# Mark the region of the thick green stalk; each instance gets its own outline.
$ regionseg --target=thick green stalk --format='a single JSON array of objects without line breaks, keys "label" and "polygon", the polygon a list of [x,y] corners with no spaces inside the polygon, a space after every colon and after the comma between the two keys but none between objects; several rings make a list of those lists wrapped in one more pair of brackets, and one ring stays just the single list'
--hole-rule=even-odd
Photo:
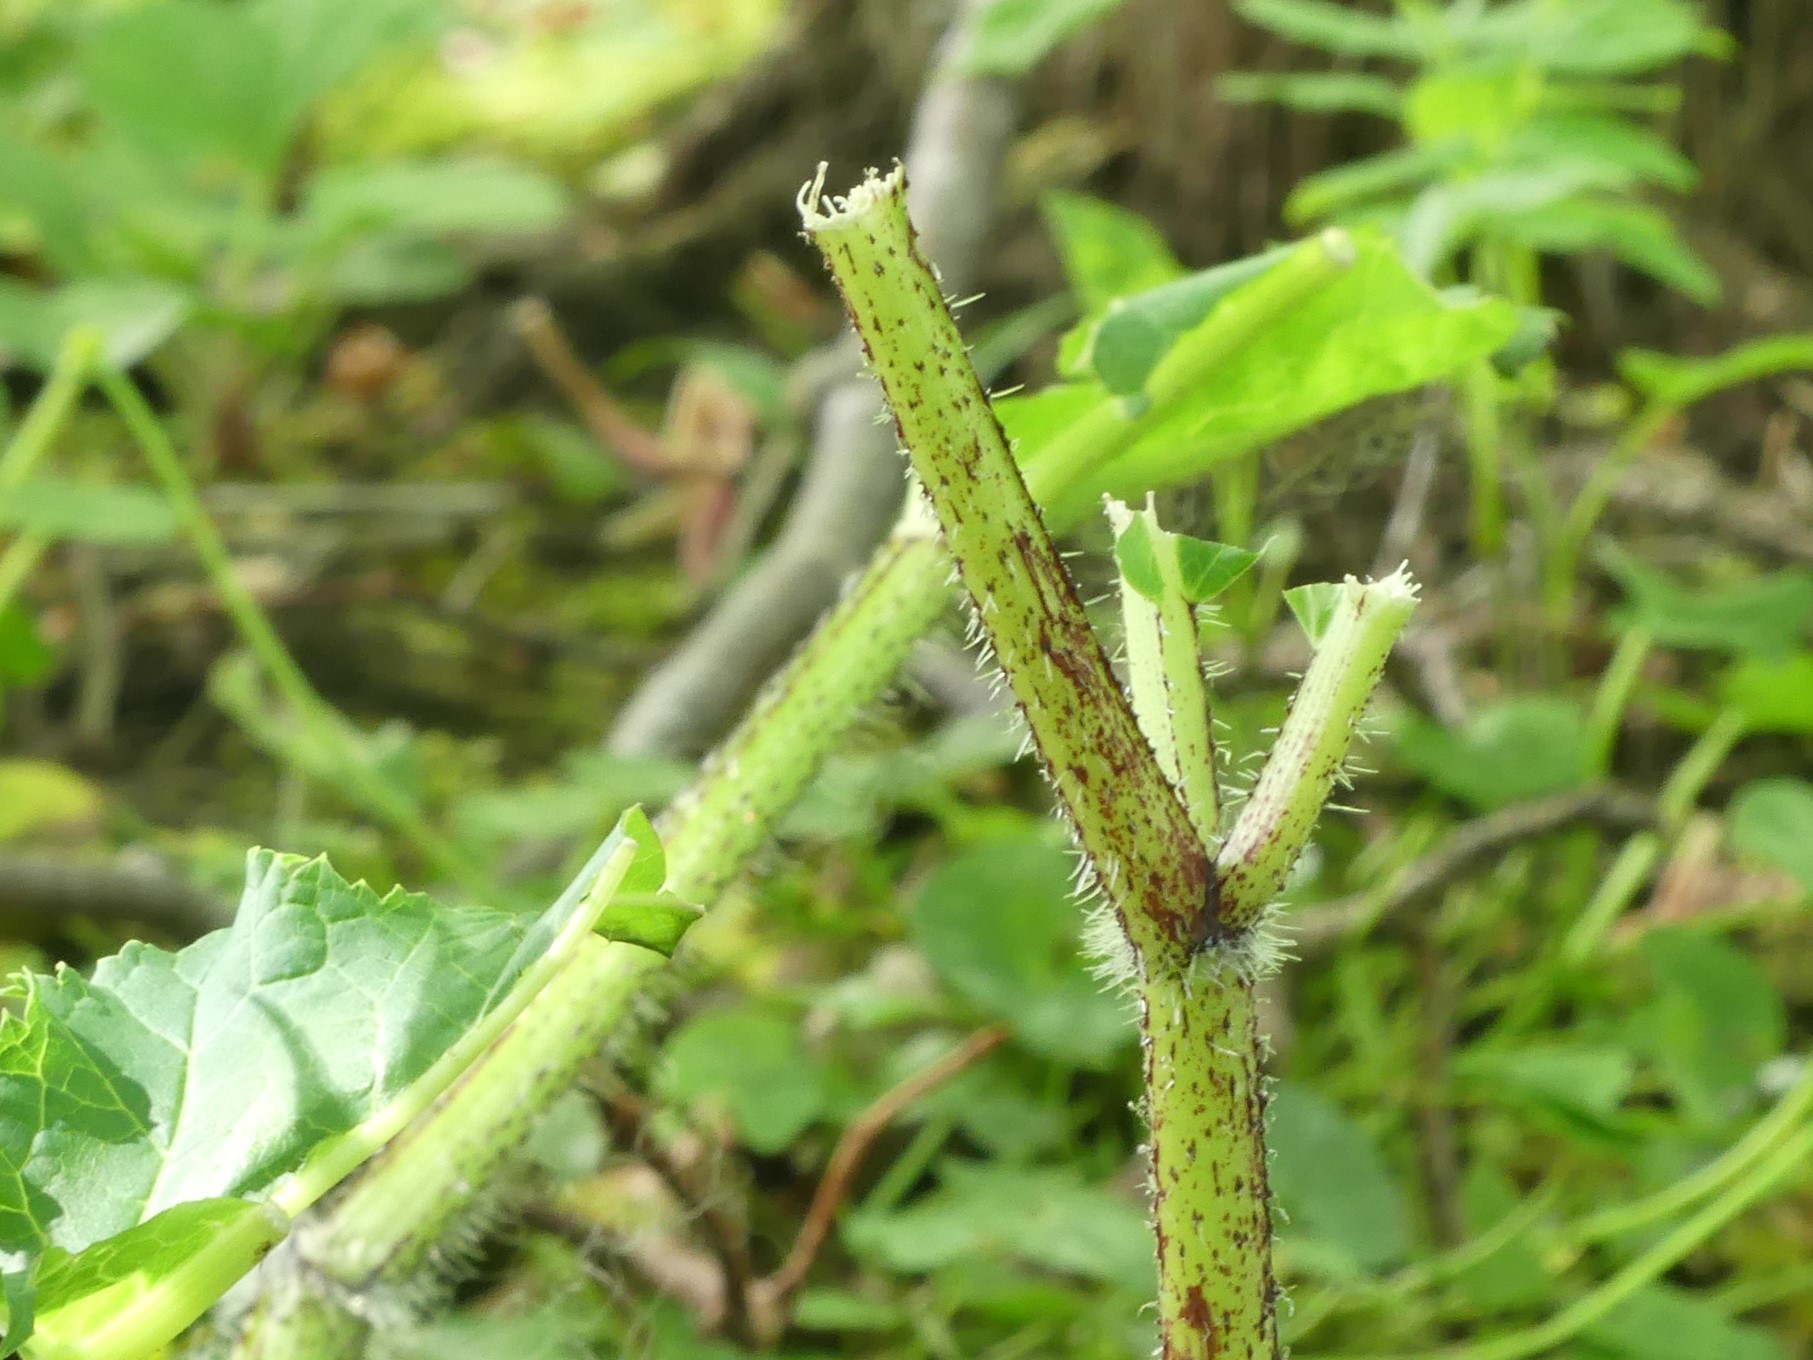
[{"label": "thick green stalk", "polygon": [[[669,867],[669,888],[683,899],[709,904],[735,876],[817,771],[821,762],[891,682],[914,641],[934,623],[948,605],[949,558],[916,496],[888,541],[738,726],[689,792],[658,823]],[[508,1153],[528,1111],[540,1110],[610,1036],[624,1013],[615,1000],[649,981],[638,958],[608,945],[609,956],[589,952],[560,976],[425,1122],[416,1149],[435,1147],[427,1130],[437,1125],[464,1132],[444,1136],[490,1149],[487,1157],[451,1160],[440,1170],[400,1146],[355,1178],[344,1199],[344,1230],[363,1244],[341,1259],[413,1261],[448,1218],[470,1204]],[[1101,442],[1070,440],[1075,456],[1028,469],[1028,481],[1060,530],[1090,508],[1072,493],[1098,460],[1144,427],[1116,415],[1098,435]],[[1338,253],[1318,243],[1301,278],[1292,275],[1243,313],[1239,338],[1255,333],[1307,299],[1312,282],[1339,268]],[[1173,399],[1221,360],[1225,347],[1200,347],[1162,366],[1166,399]],[[333,1213],[311,1224],[307,1239],[332,1257],[343,1225]],[[410,1189],[364,1189],[381,1176]],[[358,1347],[346,1343],[336,1355],[356,1356]],[[588,993],[597,1001],[594,1013],[584,1011]]]},{"label": "thick green stalk", "polygon": [[[616,1032],[660,961],[642,949],[594,940],[573,964],[556,974],[530,1007],[431,1115],[370,1165],[329,1212],[310,1226],[304,1251],[312,1265],[348,1285],[363,1286],[379,1276],[393,1280],[419,1267],[444,1228],[513,1151],[527,1123]],[[718,896],[771,829],[773,819],[846,731],[860,702],[874,694],[868,676],[893,674],[910,645],[943,607],[946,561],[929,522],[921,515],[906,517],[874,562],[768,690],[692,790],[660,821],[670,891],[686,901],[709,902]]]},{"label": "thick green stalk", "polygon": [[1182,972],[1216,925],[1214,881],[1204,848],[1142,734],[989,404],[933,270],[920,253],[906,209],[904,171],[871,178],[843,199],[802,198],[802,219],[833,273],[975,609],[975,617],[1024,713],[1042,760],[1096,875],[1130,942],[1140,971]]},{"label": "thick green stalk", "polygon": [[1240,965],[1209,969],[1207,958],[1193,977],[1153,979],[1141,986],[1139,998],[1144,1035],[1146,1100],[1151,1146],[1151,1189],[1158,1258],[1158,1310],[1162,1360],[1275,1360],[1279,1353],[1265,1128],[1263,1049],[1256,1013],[1255,977]]},{"label": "thick green stalk", "polygon": [[[822,208],[815,185],[801,210],[843,293],[977,614],[1127,938],[1144,1033],[1163,1360],[1276,1360],[1279,1354],[1255,984],[1276,961],[1266,946],[1263,909],[1227,915],[1205,850],[1214,835],[1214,801],[1187,810],[1179,795],[1185,755],[1214,777],[1192,625],[1187,606],[1164,619],[1164,602],[1185,603],[1161,561],[1158,608],[1135,612],[1138,679],[1162,766],[1116,681],[974,374],[932,272],[917,254],[898,171]],[[1350,581],[1245,823],[1241,850],[1226,862],[1268,906],[1310,834],[1388,649],[1415,602],[1407,581],[1398,577],[1371,587]],[[1179,730],[1171,682],[1188,691],[1201,739]]]}]

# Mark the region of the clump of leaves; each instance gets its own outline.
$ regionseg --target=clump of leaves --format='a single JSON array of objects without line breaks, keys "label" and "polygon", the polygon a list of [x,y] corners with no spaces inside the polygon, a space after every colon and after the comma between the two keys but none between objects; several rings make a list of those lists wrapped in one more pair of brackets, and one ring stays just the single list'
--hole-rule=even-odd
[{"label": "clump of leaves", "polygon": [[1381,222],[1397,233],[1411,262],[1426,272],[1440,271],[1468,253],[1506,266],[1486,281],[1533,303],[1533,275],[1514,265],[1520,255],[1600,250],[1702,302],[1717,297],[1717,281],[1649,195],[1694,188],[1697,170],[1643,121],[1678,104],[1679,88],[1661,78],[1685,56],[1727,51],[1726,35],[1705,25],[1690,0],[1505,0],[1501,3],[1397,3],[1394,14],[1378,15],[1321,0],[1240,0],[1241,14],[1285,38],[1319,48],[1346,62],[1386,62],[1391,74],[1367,70],[1230,76],[1220,83],[1226,97],[1316,111],[1356,111],[1391,119],[1404,134],[1404,145],[1312,175],[1294,189],[1286,210],[1293,221]]}]

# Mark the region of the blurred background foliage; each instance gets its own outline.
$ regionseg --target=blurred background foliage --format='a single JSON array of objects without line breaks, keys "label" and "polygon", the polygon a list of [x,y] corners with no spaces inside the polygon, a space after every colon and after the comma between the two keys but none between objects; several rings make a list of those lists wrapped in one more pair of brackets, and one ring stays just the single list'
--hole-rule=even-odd
[{"label": "blurred background foliage", "polygon": [[[967,77],[1011,81],[1021,110],[967,327],[1002,385],[1095,373],[1200,271],[1328,221],[1388,231],[1414,270],[1527,306],[1518,364],[1479,362],[1444,390],[1362,404],[1168,497],[1174,519],[1266,553],[1209,624],[1230,751],[1258,750],[1306,651],[1280,602],[1285,585],[1412,561],[1428,599],[1391,677],[1356,812],[1330,817],[1292,892],[1302,958],[1273,995],[1275,1185],[1294,1354],[1777,1360],[1813,1352],[1812,928],[1813,548],[1813,334],[1813,42],[1798,0],[1403,0],[1396,6],[1284,0],[998,0],[978,7],[954,60]],[[614,713],[775,531],[808,452],[839,312],[793,230],[793,192],[822,157],[838,177],[897,155],[953,6],[892,0],[9,0],[0,7],[0,340],[11,442],[0,464],[0,932],[8,964],[92,961],[134,934],[177,942],[222,919],[249,843],[328,853],[344,873],[532,908],[628,803],[673,797],[695,753],[604,742]],[[1132,1026],[1080,959],[1064,838],[952,631],[924,645],[908,678],[787,819],[778,845],[721,905],[671,1004],[546,1121],[456,1295],[378,1341],[386,1354],[741,1356],[760,1334],[787,1356],[1131,1358],[1151,1348]],[[135,380],[181,460],[153,477],[119,414],[72,395],[56,430],[19,423],[84,326]],[[868,1153],[833,1197],[842,1217],[777,1317],[732,1292],[781,1266],[840,1138]],[[248,633],[234,589],[277,625]]]}]

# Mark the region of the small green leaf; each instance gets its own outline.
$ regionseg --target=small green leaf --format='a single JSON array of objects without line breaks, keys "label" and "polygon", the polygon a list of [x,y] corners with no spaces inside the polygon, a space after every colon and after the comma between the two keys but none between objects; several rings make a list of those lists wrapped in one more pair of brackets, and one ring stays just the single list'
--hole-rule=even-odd
[{"label": "small green leaf", "polygon": [[1326,219],[1382,199],[1394,199],[1421,189],[1465,161],[1472,152],[1466,138],[1458,137],[1444,141],[1405,146],[1325,169],[1298,182],[1286,202],[1286,219],[1298,224]]},{"label": "small green leaf", "polygon": [[77,772],[53,761],[22,758],[0,761],[0,843],[59,826],[95,822],[106,804],[105,795],[99,787]]},{"label": "small green leaf", "polygon": [[1105,388],[1119,396],[1138,395],[1158,362],[1182,336],[1204,321],[1224,299],[1277,264],[1289,250],[1287,246],[1224,264],[1116,300],[1095,328],[1087,348],[1088,359]]},{"label": "small green leaf", "polygon": [[[1239,264],[1251,271],[1180,335],[1170,331],[1189,311],[1180,308],[1158,321],[1145,315],[1143,341],[1132,346],[1125,372],[1109,365],[1110,346],[1122,315],[1140,315],[1137,298],[1109,312],[1097,333],[1095,357],[1108,398],[1121,391],[1144,391],[1168,374],[1196,371],[1195,355],[1214,354],[1218,360],[1173,397],[1136,418],[1128,447],[1047,507],[1059,523],[1094,506],[1103,491],[1133,503],[1151,490],[1192,480],[1213,465],[1369,398],[1420,386],[1500,349],[1518,330],[1519,310],[1502,300],[1444,297],[1410,272],[1394,246],[1376,231],[1357,231],[1336,243],[1310,242],[1294,250],[1352,252],[1352,259],[1315,292],[1252,335],[1243,330],[1293,261],[1261,256]],[[1027,448],[1021,461],[1036,470],[1041,449]],[[1168,287],[1205,286],[1204,275]],[[1238,344],[1225,345],[1229,334],[1242,336]]]},{"label": "small green leaf", "polygon": [[1607,544],[1600,554],[1601,561],[1625,591],[1631,607],[1629,622],[1648,630],[1661,645],[1754,654],[1774,659],[1785,657],[1800,642],[1813,607],[1813,571],[1786,569],[1746,580],[1696,589],[1683,587],[1667,575],[1614,544]]},{"label": "small green leaf", "polygon": [[1714,1301],[1672,1286],[1653,1284],[1643,1287],[1584,1330],[1583,1339],[1591,1348],[1590,1360],[1730,1360],[1789,1360],[1781,1342],[1760,1326],[1736,1322]]},{"label": "small green leaf", "polygon": [[760,1153],[780,1153],[825,1112],[829,1089],[825,1072],[805,1051],[796,1021],[766,1006],[752,1004],[706,1012],[687,1022],[665,1046],[655,1080],[662,1097],[686,1105],[706,1104],[727,1114],[743,1143]]},{"label": "small green leaf", "polygon": [[1134,1033],[1126,1007],[1099,987],[1079,953],[1082,910],[1074,901],[1069,855],[1042,839],[1026,836],[989,842],[947,860],[925,880],[911,906],[912,937],[937,973],[951,988],[990,1015],[1010,1024],[1019,1040],[1036,1051],[1090,1068],[1105,1068],[1123,1054]]},{"label": "small green leaf", "polygon": [[0,690],[9,685],[29,685],[37,682],[49,674],[55,663],[55,653],[41,638],[34,617],[15,605],[9,605],[0,609]]},{"label": "small green leaf", "polygon": [[1239,72],[1221,76],[1215,87],[1222,98],[1232,103],[1274,103],[1293,110],[1309,112],[1355,111],[1396,118],[1401,109],[1402,97],[1397,85],[1385,77],[1357,72]]},{"label": "small green leaf", "polygon": [[1411,1221],[1405,1199],[1372,1138],[1335,1105],[1304,1085],[1286,1080],[1273,1092],[1267,1141],[1272,1152],[1272,1183],[1277,1200],[1288,1216],[1288,1234],[1305,1238],[1361,1271],[1375,1272],[1403,1262],[1413,1249]]},{"label": "small green leaf", "polygon": [[664,852],[652,825],[639,805],[625,812],[619,822],[619,831],[637,844],[637,854],[620,876],[600,879],[593,891],[602,893],[602,900],[588,905],[597,914],[595,930],[606,938],[643,947],[670,958],[687,930],[703,914],[702,909],[665,891],[666,867]]},{"label": "small green leaf", "polygon": [[1082,194],[1055,191],[1046,195],[1041,204],[1064,261],[1066,278],[1088,316],[1100,312],[1116,298],[1162,286],[1184,274],[1161,233],[1150,222],[1129,210]]},{"label": "small green leaf", "polygon": [[1313,647],[1319,646],[1343,597],[1343,587],[1340,583],[1323,582],[1307,584],[1284,591],[1284,599],[1301,626]]},{"label": "small green leaf", "polygon": [[1236,0],[1235,8],[1242,17],[1287,38],[1345,56],[1373,56],[1415,61],[1423,54],[1424,44],[1415,25],[1400,17],[1385,17],[1326,0]]},{"label": "small green leaf", "polygon": [[1813,894],[1813,785],[1804,780],[1784,777],[1753,781],[1742,788],[1731,802],[1728,833],[1732,844],[1743,855],[1787,872],[1808,892]]},{"label": "small green leaf", "polygon": [[1509,698],[1477,712],[1459,732],[1420,718],[1409,722],[1399,734],[1398,751],[1401,758],[1445,792],[1481,811],[1584,785],[1591,778],[1585,717],[1574,703],[1553,695],[1528,695]]},{"label": "small green leaf", "polygon": [[1681,236],[1674,218],[1650,204],[1609,197],[1574,197],[1498,218],[1494,224],[1506,236],[1537,251],[1568,255],[1600,250],[1704,306],[1717,303],[1723,290],[1717,274]]},{"label": "small green leaf", "polygon": [[0,499],[0,528],[49,538],[109,545],[142,545],[169,542],[180,532],[177,518],[162,495],[150,487],[85,482],[39,475],[8,489]]},{"label": "small green leaf", "polygon": [[162,345],[188,317],[194,301],[186,291],[155,280],[90,278],[45,291],[16,279],[0,279],[0,346],[37,371],[49,371],[71,330],[88,325],[99,330],[103,354],[116,366],[127,367],[138,363]]},{"label": "small green leaf", "polygon": [[1777,660],[1759,656],[1744,657],[1725,669],[1718,679],[1718,690],[1723,707],[1741,717],[1747,731],[1804,735],[1813,734],[1813,652],[1801,651]]},{"label": "small green leaf", "polygon": [[903,1208],[887,1212],[855,1212],[845,1222],[842,1235],[854,1253],[893,1271],[918,1273],[1008,1258],[1149,1293],[1153,1267],[1152,1238],[1143,1213],[1131,1198],[1110,1186],[1087,1184],[1076,1165],[1024,1170],[947,1160],[939,1169],[940,1188]]},{"label": "small green leaf", "polygon": [[1172,535],[1184,598],[1194,604],[1206,603],[1224,591],[1258,562],[1260,554],[1246,549],[1183,535]]},{"label": "small green leaf", "polygon": [[1785,1004],[1765,973],[1750,957],[1723,938],[1698,929],[1672,928],[1646,932],[1640,948],[1655,978],[1658,996],[1655,1008],[1636,1026],[1688,1114],[1703,1126],[1716,1127],[1744,1114],[1755,1098],[1758,1069],[1781,1052],[1788,1031]]},{"label": "small green leaf", "polygon": [[973,27],[968,42],[956,58],[959,68],[978,75],[1020,76],[1028,73],[1069,36],[1120,7],[1124,0],[992,0]]},{"label": "small green leaf", "polygon": [[1698,6],[1687,0],[1651,0],[1634,4],[1627,0],[1570,0],[1561,6],[1546,0],[1517,0],[1473,11],[1457,33],[1466,48],[1502,62],[1527,61],[1553,74],[1571,76],[1629,76],[1655,71],[1697,51],[1720,51],[1722,35],[1704,25]]},{"label": "small green leaf", "polygon": [[444,160],[337,167],[323,172],[312,179],[304,209],[312,230],[333,238],[381,231],[417,237],[536,233],[558,226],[567,211],[566,194],[559,184],[532,169],[501,162],[474,160]]},{"label": "small green leaf", "polygon": [[1690,358],[1637,349],[1622,351],[1618,360],[1620,374],[1650,400],[1678,407],[1691,405],[1722,389],[1785,372],[1813,369],[1813,333],[1772,335],[1705,358]]},{"label": "small green leaf", "polygon": [[1599,1131],[1611,1125],[1634,1080],[1635,1063],[1626,1049],[1604,1046],[1553,1043],[1527,1045],[1516,1048],[1473,1048],[1456,1060],[1455,1073],[1486,1099],[1515,1108],[1520,1106],[1560,1114],[1572,1124]]},{"label": "small green leaf", "polygon": [[1157,554],[1159,550],[1158,539],[1167,536],[1161,529],[1156,531],[1146,515],[1134,515],[1117,537],[1115,543],[1115,558],[1121,574],[1127,583],[1148,600],[1160,603],[1164,597],[1164,578]]}]

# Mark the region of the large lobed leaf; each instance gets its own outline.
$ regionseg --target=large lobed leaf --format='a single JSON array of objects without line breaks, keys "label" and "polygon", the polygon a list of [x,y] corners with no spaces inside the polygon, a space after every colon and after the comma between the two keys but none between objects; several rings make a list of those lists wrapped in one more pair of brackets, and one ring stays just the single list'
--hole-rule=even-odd
[{"label": "large lobed leaf", "polygon": [[[11,1315],[0,1353],[23,1341],[32,1296],[52,1354],[97,1335],[131,1333],[125,1315],[171,1307],[170,1292],[203,1293],[190,1317],[283,1236],[287,1218],[338,1179],[437,1094],[595,925],[612,935],[617,921],[636,939],[677,934],[661,922],[686,915],[660,897],[665,864],[646,818],[633,809],[564,896],[541,915],[443,907],[424,895],[346,882],[325,861],[254,849],[235,923],[175,953],[134,942],[83,977],[72,971],[16,979],[20,1009],[0,1019],[0,1268]],[[78,1354],[128,1354],[99,1345]]]},{"label": "large lobed leaf", "polygon": [[[1520,311],[1510,304],[1461,291],[1439,292],[1415,275],[1383,234],[1370,230],[1351,233],[1352,261],[1319,291],[1237,346],[1173,401],[1148,400],[1152,377],[1168,367],[1191,368],[1190,353],[1220,354],[1222,328],[1239,335],[1250,323],[1247,313],[1288,251],[1269,252],[1121,300],[1099,322],[1088,350],[1095,377],[994,403],[1031,476],[1044,453],[1084,423],[1101,419],[1110,427],[1108,457],[1044,504],[1049,519],[1060,526],[1076,523],[1107,493],[1126,499],[1196,479],[1212,464],[1256,448],[1361,401],[1435,382],[1499,350],[1519,331]],[[1121,421],[1104,420],[1108,410],[1121,412]]]}]

